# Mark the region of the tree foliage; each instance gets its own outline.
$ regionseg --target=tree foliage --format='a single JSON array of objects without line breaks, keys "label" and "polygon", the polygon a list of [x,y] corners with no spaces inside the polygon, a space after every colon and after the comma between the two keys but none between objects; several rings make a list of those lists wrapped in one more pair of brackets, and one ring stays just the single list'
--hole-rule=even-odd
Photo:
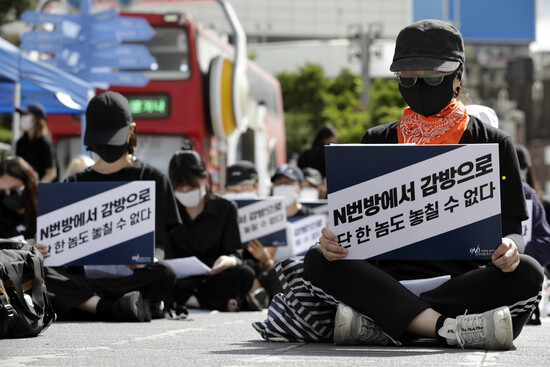
[{"label": "tree foliage", "polygon": [[362,88],[361,78],[347,69],[342,69],[339,75],[333,79],[327,78],[322,67],[317,64],[307,63],[294,73],[284,72],[277,74],[282,89],[285,114],[287,138],[287,153],[289,157],[309,148],[319,128],[326,124],[331,124],[338,130],[338,143],[358,143],[366,129],[378,124],[397,120],[401,114],[405,105],[395,82],[381,79],[374,81],[371,85],[371,105],[368,109],[359,101]]},{"label": "tree foliage", "polygon": [[20,18],[21,15],[25,10],[35,8],[37,4],[38,0],[0,0],[0,25],[4,24],[8,22],[13,21]]}]

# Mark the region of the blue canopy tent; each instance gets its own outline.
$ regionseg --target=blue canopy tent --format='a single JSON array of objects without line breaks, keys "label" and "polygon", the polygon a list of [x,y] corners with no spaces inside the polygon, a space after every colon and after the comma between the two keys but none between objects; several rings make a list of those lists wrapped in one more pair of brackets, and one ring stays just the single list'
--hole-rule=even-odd
[{"label": "blue canopy tent", "polygon": [[[33,60],[15,46],[0,37],[0,113],[13,113],[16,107],[25,106],[31,103],[42,103],[46,109],[47,113],[82,113],[85,109],[88,101],[95,93],[94,86],[52,65],[39,61]],[[19,132],[18,116],[14,116],[13,131],[15,140]]]}]

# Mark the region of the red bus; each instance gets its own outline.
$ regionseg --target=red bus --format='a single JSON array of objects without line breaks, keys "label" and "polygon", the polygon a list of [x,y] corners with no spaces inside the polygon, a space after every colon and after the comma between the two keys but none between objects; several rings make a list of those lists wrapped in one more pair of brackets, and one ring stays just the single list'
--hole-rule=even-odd
[{"label": "red bus", "polygon": [[[190,16],[182,13],[157,14],[127,13],[120,15],[144,17],[155,30],[155,35],[151,40],[141,43],[146,45],[155,60],[150,70],[143,71],[150,80],[146,87],[115,87],[109,88],[125,95],[129,99],[138,133],[138,148],[135,155],[167,173],[169,159],[180,147],[185,139],[192,139],[196,149],[202,156],[207,164],[215,189],[222,187],[225,181],[225,167],[241,159],[254,161],[259,174],[261,194],[267,194],[270,176],[278,166],[286,162],[286,140],[281,90],[278,80],[250,60],[247,61],[246,78],[248,82],[246,104],[243,108],[246,124],[223,137],[223,127],[211,117],[215,108],[224,109],[223,102],[210,97],[212,88],[224,88],[219,83],[220,78],[216,79],[214,64],[218,58],[232,65],[234,51],[232,46],[215,32],[201,25]],[[67,165],[71,158],[81,153],[80,126],[77,116],[53,115],[48,118],[53,139],[56,143],[61,168]]]}]

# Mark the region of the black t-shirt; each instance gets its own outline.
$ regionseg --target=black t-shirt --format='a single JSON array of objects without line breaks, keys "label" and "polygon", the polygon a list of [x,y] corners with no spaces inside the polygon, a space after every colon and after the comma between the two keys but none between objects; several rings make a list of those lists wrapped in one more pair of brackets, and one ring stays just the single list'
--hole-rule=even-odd
[{"label": "black t-shirt", "polygon": [[324,147],[322,146],[308,149],[301,153],[298,158],[297,166],[302,169],[308,167],[310,167],[318,170],[324,178],[326,175],[325,161],[324,152]]},{"label": "black t-shirt", "polygon": [[155,248],[155,257],[159,260],[163,260],[166,236],[167,232],[182,222],[176,207],[176,202],[171,185],[167,176],[157,169],[138,159],[136,159],[133,163],[114,173],[110,174],[101,174],[89,167],[68,177],[65,182],[107,181],[146,181],[148,180],[156,182],[156,189]]},{"label": "black t-shirt", "polygon": [[177,204],[183,223],[168,233],[166,244],[166,258],[175,258],[195,256],[207,265],[212,267],[216,259],[223,255],[233,255],[242,260],[243,246],[241,242],[237,217],[237,208],[234,202],[212,194],[206,201],[203,211],[192,221],[181,202]]},{"label": "black t-shirt", "polygon": [[[48,168],[58,168],[57,160],[54,145],[48,138],[44,137],[37,138],[36,140],[31,141],[27,133],[25,133],[17,142],[15,151],[17,156],[21,157],[30,164],[38,175],[41,180]],[[59,175],[59,171],[58,174],[54,180],[56,182]]]},{"label": "black t-shirt", "polygon": [[[500,180],[501,202],[502,234],[512,239],[517,245],[519,252],[523,254],[525,246],[522,235],[521,221],[527,219],[528,215],[520,173],[517,155],[512,139],[509,135],[500,130],[483,123],[471,115],[470,120],[458,144],[478,144],[499,143],[499,161],[500,177],[507,177]],[[401,279],[411,279],[449,274],[453,275],[462,273],[480,265],[487,264],[487,261],[377,261],[381,266]],[[398,144],[398,122],[391,123],[377,126],[366,131],[360,142],[366,144]]]},{"label": "black t-shirt", "polygon": [[26,239],[34,238],[36,233],[36,221],[32,222],[29,226],[25,222],[25,216],[18,213],[12,210],[6,208],[0,204],[0,238],[7,239],[18,236],[22,236]]}]

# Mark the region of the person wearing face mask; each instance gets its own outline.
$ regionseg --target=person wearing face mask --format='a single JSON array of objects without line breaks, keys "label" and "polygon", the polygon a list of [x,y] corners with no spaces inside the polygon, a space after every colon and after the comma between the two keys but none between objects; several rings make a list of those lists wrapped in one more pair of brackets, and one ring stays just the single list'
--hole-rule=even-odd
[{"label": "person wearing face mask", "polygon": [[13,157],[0,162],[0,238],[9,239],[9,238],[34,239],[36,231],[37,201],[38,184],[32,168],[25,160],[20,157]]},{"label": "person wearing face mask", "polygon": [[313,211],[299,202],[301,186],[304,180],[304,175],[301,169],[294,165],[288,164],[284,164],[278,168],[271,179],[273,185],[272,190],[272,196],[282,196],[284,199],[284,204],[286,208],[286,212],[287,218],[295,216],[305,216],[313,214]]},{"label": "person wearing face mask", "polygon": [[58,180],[58,166],[55,148],[51,140],[47,124],[47,115],[43,106],[39,104],[31,104],[25,107],[16,108],[16,111],[20,113],[20,127],[23,132],[23,134],[16,144],[15,150],[15,154],[21,157],[31,165],[36,173],[40,182],[53,182]]},{"label": "person wearing face mask", "polygon": [[[304,282],[311,292],[331,302],[336,311],[334,333],[334,343],[345,345],[358,344],[401,344],[414,338],[427,337],[436,339],[441,345],[483,349],[511,349],[532,311],[538,305],[543,277],[540,265],[532,257],[523,254],[525,246],[522,236],[522,221],[528,217],[517,157],[511,137],[467,114],[465,107],[459,99],[465,60],[463,40],[459,31],[449,23],[437,20],[422,20],[403,28],[397,38],[391,71],[396,72],[400,92],[408,104],[399,121],[374,127],[366,131],[362,139],[363,144],[477,144],[496,143],[499,147],[499,160],[502,230],[503,238],[493,254],[490,262],[470,261],[355,260],[333,261],[347,257],[347,249],[338,245],[338,238],[329,228],[324,228],[318,244],[310,249],[304,259]],[[434,289],[415,295],[400,284],[399,280],[426,278],[451,274],[451,279]]]},{"label": "person wearing face mask", "polygon": [[[120,276],[98,277],[91,277],[90,272],[99,268],[95,265],[48,268],[47,275],[48,289],[53,294],[52,301],[56,313],[63,318],[92,318],[111,321],[142,322],[163,317],[162,302],[168,295],[176,279],[175,270],[169,265],[164,263],[164,246],[166,233],[181,222],[172,189],[168,177],[157,169],[138,159],[133,154],[137,144],[137,135],[129,104],[125,97],[118,93],[109,91],[97,95],[89,101],[86,111],[86,128],[83,143],[100,157],[93,165],[66,178],[65,182],[128,181],[146,180],[155,182],[155,262],[149,265],[117,266]],[[46,251],[42,244],[36,246],[42,251]]]},{"label": "person wearing face mask", "polygon": [[[251,267],[255,273],[255,278],[252,286],[246,299],[250,305],[256,305],[258,309],[267,307],[274,295],[282,291],[281,287],[274,269],[274,256],[277,250],[277,246],[266,246],[258,239],[254,239],[248,242],[246,249],[243,254],[244,263]],[[227,168],[225,191],[224,197],[231,200],[235,200],[258,199],[258,176],[257,171],[253,163],[249,161],[242,160],[235,163]]]},{"label": "person wearing face mask", "polygon": [[208,171],[201,156],[189,146],[185,146],[182,150],[175,153],[169,162],[169,176],[176,196],[178,209],[183,222],[168,234],[166,246],[166,258],[178,258],[195,256],[211,269],[208,275],[194,276],[178,279],[172,293],[171,302],[189,307],[232,312],[249,309],[245,300],[254,278],[254,270],[243,263],[243,249],[240,237],[235,203],[213,193],[210,188]]},{"label": "person wearing face mask", "polygon": [[301,201],[315,201],[321,199],[326,199],[326,185],[324,184],[324,180],[321,174],[317,169],[310,167],[304,167],[302,169],[304,176],[304,180],[301,185],[300,198]]}]

